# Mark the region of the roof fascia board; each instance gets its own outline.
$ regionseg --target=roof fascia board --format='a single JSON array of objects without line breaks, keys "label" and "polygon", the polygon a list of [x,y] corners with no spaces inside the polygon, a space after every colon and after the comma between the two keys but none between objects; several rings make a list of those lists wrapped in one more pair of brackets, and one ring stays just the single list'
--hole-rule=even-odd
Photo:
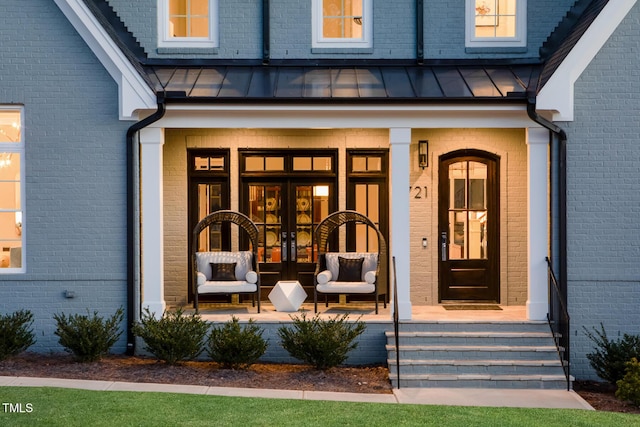
[{"label": "roof fascia board", "polygon": [[258,105],[168,105],[164,118],[149,127],[172,128],[263,128],[267,129],[289,128],[293,129],[370,128],[374,129],[399,127],[420,128],[518,128],[539,127],[528,118],[525,105],[488,105],[484,106],[464,105],[419,105],[367,106],[343,104],[315,106],[298,104],[268,106]]},{"label": "roof fascia board", "polygon": [[121,120],[137,120],[137,111],[155,108],[157,103],[155,95],[131,63],[118,47],[86,6],[82,0],[54,0],[56,4],[119,86],[119,115]]},{"label": "roof fascia board", "polygon": [[610,0],[601,12],[566,57],[539,93],[536,100],[536,107],[538,111],[549,111],[553,121],[574,121],[574,84],[627,15],[638,0]]}]

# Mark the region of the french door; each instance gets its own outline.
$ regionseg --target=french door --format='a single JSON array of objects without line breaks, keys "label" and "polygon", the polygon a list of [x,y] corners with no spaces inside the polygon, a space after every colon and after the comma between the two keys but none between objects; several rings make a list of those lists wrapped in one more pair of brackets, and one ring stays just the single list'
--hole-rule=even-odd
[{"label": "french door", "polygon": [[491,154],[474,150],[463,150],[440,157],[439,174],[439,300],[499,302],[499,184],[498,180],[499,158]]},{"label": "french door", "polygon": [[258,253],[263,286],[270,286],[281,280],[298,280],[303,286],[312,287],[318,248],[315,243],[314,230],[318,223],[330,213],[331,201],[334,191],[332,182],[297,183],[287,179],[277,182],[246,184],[248,214],[258,227],[260,235]]},{"label": "french door", "polygon": [[335,151],[320,151],[311,153],[283,151],[267,151],[263,152],[244,152],[241,158],[241,197],[240,210],[251,218],[259,229],[259,243],[258,254],[260,263],[261,283],[265,298],[273,285],[282,280],[298,280],[310,296],[313,291],[313,276],[315,271],[318,251],[314,234],[315,227],[330,213],[336,210],[336,181],[334,172],[336,157]]}]

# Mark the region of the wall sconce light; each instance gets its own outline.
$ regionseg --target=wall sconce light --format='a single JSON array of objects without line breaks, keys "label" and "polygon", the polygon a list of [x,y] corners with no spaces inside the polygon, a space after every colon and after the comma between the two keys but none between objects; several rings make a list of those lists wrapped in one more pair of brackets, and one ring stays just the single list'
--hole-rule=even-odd
[{"label": "wall sconce light", "polygon": [[420,140],[418,143],[418,154],[419,166],[423,169],[424,169],[429,166],[428,165],[428,140]]},{"label": "wall sconce light", "polygon": [[355,16],[357,17],[353,17],[353,21],[358,25],[362,25],[362,16]]}]

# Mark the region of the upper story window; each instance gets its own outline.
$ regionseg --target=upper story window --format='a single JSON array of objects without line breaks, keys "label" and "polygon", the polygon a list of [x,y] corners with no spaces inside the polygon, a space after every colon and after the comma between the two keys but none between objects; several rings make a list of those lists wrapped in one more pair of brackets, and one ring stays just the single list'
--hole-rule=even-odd
[{"label": "upper story window", "polygon": [[23,272],[23,263],[24,239],[23,235],[24,225],[24,195],[23,191],[24,173],[23,163],[24,155],[24,142],[22,128],[22,109],[14,106],[0,106],[0,274],[7,273],[16,273]]},{"label": "upper story window", "polygon": [[342,48],[372,48],[373,30],[373,0],[313,0],[312,28],[313,34],[313,47]]},{"label": "upper story window", "polygon": [[527,7],[526,0],[466,0],[466,47],[526,47],[526,30],[527,18],[526,13]]},{"label": "upper story window", "polygon": [[159,47],[218,47],[218,0],[159,0],[158,17]]}]

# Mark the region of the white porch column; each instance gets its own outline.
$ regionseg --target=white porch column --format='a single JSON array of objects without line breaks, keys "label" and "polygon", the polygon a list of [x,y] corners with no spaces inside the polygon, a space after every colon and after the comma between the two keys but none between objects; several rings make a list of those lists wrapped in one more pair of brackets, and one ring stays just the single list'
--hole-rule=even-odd
[{"label": "white porch column", "polygon": [[[409,196],[410,178],[409,174],[410,156],[411,128],[390,128],[391,163],[391,208],[390,253],[391,257],[395,256],[398,291],[398,307],[396,307],[400,320],[411,320],[412,310],[410,299],[410,229]],[[390,257],[389,272],[391,290],[393,285],[393,265]]]},{"label": "white porch column", "polygon": [[164,130],[160,128],[144,128],[139,132],[141,165],[141,246],[142,308],[147,308],[159,318],[163,313],[166,307],[164,296],[164,270],[163,247],[163,158]]},{"label": "white porch column", "polygon": [[527,133],[528,161],[528,250],[528,297],[526,307],[528,320],[545,320],[548,310],[547,269],[545,258],[548,254],[548,218],[549,214],[548,189],[548,148],[550,137],[549,129],[541,128],[528,128]]}]

